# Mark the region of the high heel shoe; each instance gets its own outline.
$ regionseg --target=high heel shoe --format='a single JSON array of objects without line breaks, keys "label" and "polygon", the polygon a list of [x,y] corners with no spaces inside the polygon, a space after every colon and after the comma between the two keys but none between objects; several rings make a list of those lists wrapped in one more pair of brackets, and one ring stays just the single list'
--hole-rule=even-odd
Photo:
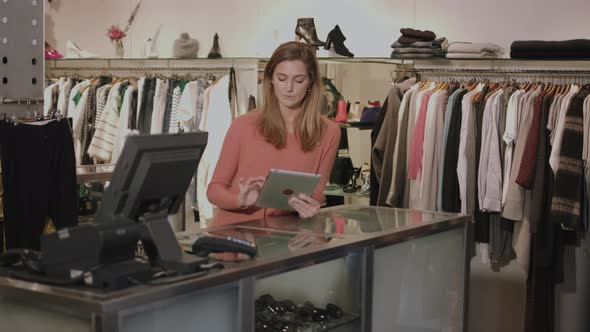
[{"label": "high heel shoe", "polygon": [[327,50],[330,50],[331,46],[334,46],[334,51],[336,54],[348,57],[354,57],[354,54],[350,52],[344,44],[346,38],[343,34],[338,25],[336,25],[334,29],[331,30],[328,34],[324,48]]},{"label": "high heel shoe", "polygon": [[318,47],[320,46],[324,46],[326,42],[319,40],[316,30],[314,20],[313,18],[298,18],[296,27],[295,32],[298,42],[301,38],[304,39],[307,44]]},{"label": "high heel shoe", "polygon": [[83,50],[78,47],[72,40],[68,40],[67,45],[67,53],[66,51],[67,58],[98,58],[98,55],[89,51]]},{"label": "high heel shoe", "polygon": [[219,39],[217,32],[216,34],[215,32],[213,44],[211,49],[207,57],[211,59],[217,59],[222,57],[220,50]]},{"label": "high heel shoe", "polygon": [[159,25],[153,37],[147,39],[144,51],[144,54],[146,58],[157,58],[159,57],[159,53],[158,49],[157,40],[159,36],[161,25]]},{"label": "high heel shoe", "polygon": [[63,55],[53,48],[46,42],[45,43],[45,59],[48,60],[55,59],[59,59],[63,58]]}]

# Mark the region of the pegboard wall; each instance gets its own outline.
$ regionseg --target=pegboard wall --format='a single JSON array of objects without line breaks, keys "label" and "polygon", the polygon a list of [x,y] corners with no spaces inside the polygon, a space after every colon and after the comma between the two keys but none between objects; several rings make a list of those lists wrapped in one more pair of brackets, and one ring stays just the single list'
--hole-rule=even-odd
[{"label": "pegboard wall", "polygon": [[31,103],[42,102],[44,81],[44,0],[0,0],[0,113],[19,113],[29,108]]}]

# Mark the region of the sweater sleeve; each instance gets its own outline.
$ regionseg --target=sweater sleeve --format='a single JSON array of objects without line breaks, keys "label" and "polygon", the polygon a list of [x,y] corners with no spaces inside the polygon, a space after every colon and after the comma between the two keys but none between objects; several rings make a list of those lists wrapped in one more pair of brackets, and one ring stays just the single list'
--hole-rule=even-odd
[{"label": "sweater sleeve", "polygon": [[235,121],[230,127],[224,139],[220,155],[210,183],[207,189],[207,199],[213,204],[223,209],[231,210],[240,208],[237,204],[237,194],[229,190],[231,186],[235,175],[237,171],[240,157],[240,130]]},{"label": "sweater sleeve", "polygon": [[323,200],[323,191],[329,179],[333,164],[336,157],[340,140],[340,128],[334,123],[327,126],[325,136],[326,144],[321,156],[318,172],[321,176],[320,180],[313,193],[312,197],[321,204]]}]

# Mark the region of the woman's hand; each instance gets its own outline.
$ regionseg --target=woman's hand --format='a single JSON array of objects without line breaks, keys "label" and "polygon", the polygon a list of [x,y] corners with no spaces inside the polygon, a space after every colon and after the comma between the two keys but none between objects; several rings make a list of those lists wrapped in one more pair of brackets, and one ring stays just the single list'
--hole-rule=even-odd
[{"label": "woman's hand", "polygon": [[249,178],[240,178],[238,182],[239,186],[239,192],[237,198],[237,203],[240,208],[249,208],[255,204],[261,192],[263,185],[265,181],[265,177],[253,177]]},{"label": "woman's hand", "polygon": [[300,194],[297,196],[292,196],[288,202],[291,207],[296,210],[301,218],[309,218],[315,215],[319,211],[320,207],[320,203],[316,201],[316,200],[305,194]]}]

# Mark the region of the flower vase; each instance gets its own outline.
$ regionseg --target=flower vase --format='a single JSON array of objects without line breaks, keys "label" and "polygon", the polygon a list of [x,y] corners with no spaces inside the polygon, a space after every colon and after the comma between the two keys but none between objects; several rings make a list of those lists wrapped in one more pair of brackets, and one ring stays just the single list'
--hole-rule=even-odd
[{"label": "flower vase", "polygon": [[118,58],[123,58],[125,50],[124,49],[123,41],[119,39],[115,40],[113,40],[113,44],[115,48],[115,56]]}]

